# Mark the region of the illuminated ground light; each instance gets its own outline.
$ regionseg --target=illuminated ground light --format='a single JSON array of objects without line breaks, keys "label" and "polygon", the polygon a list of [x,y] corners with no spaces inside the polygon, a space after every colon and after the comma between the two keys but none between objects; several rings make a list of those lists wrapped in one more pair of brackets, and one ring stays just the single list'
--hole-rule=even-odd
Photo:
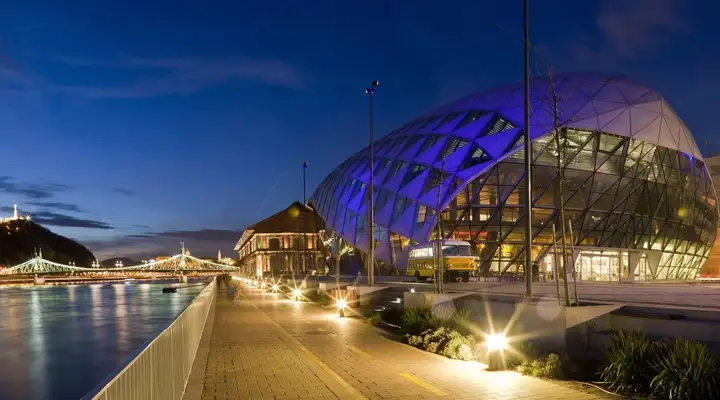
[{"label": "illuminated ground light", "polygon": [[338,311],[338,315],[341,317],[345,317],[345,310],[348,306],[347,300],[343,299],[338,299],[336,302],[336,307]]},{"label": "illuminated ground light", "polygon": [[503,334],[494,334],[488,336],[486,340],[486,345],[489,351],[504,351],[508,346],[508,341],[507,337]]}]

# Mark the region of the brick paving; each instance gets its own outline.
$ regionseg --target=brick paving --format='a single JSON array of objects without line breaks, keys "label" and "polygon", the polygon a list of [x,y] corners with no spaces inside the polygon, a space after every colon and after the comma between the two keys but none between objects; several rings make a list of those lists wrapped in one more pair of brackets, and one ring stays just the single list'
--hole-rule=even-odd
[{"label": "brick paving", "polygon": [[302,398],[379,399],[401,400],[410,399],[550,399],[582,400],[611,398],[603,395],[574,389],[565,384],[523,376],[513,372],[485,372],[479,364],[452,360],[418,350],[386,337],[383,332],[357,319],[335,317],[334,313],[306,303],[299,304],[251,289],[242,288],[243,297],[234,304],[227,299],[225,289],[220,289],[205,376],[202,399],[247,399],[251,398],[298,399]]},{"label": "brick paving", "polygon": [[328,399],[351,398],[345,389],[329,374],[310,360],[297,343],[295,343],[263,313],[257,310],[247,299],[233,302],[228,298],[226,285],[221,284],[218,294],[201,398],[206,399]]}]

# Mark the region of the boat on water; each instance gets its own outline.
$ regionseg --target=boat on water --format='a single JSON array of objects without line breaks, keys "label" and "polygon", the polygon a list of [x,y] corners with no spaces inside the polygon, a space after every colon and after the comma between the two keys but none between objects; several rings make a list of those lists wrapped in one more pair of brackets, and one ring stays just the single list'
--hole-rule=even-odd
[{"label": "boat on water", "polygon": [[124,282],[126,284],[132,284],[136,283],[136,279],[132,278],[127,278],[129,279],[125,279]]}]

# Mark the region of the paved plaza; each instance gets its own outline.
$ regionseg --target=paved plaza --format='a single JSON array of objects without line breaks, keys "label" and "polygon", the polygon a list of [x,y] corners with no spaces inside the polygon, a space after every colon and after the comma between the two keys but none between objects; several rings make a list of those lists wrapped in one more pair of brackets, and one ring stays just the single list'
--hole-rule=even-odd
[{"label": "paved plaza", "polygon": [[[600,282],[578,281],[578,293],[581,300],[620,303],[635,305],[653,305],[667,307],[712,309],[720,309],[720,281],[646,281],[624,282]],[[445,291],[454,292],[483,293],[524,297],[525,286],[523,281],[512,283],[469,282],[465,283],[445,283]],[[377,277],[377,285],[413,288],[419,291],[433,291],[433,283],[419,283],[408,277],[384,277]],[[538,297],[556,298],[556,285],[554,281],[533,282],[533,296]],[[341,276],[342,283],[365,285],[367,281],[367,277],[352,278],[348,276]],[[571,279],[568,283],[570,292],[573,297],[574,287]],[[561,295],[563,292],[563,285],[560,281]],[[328,281],[334,281],[333,277]]]},{"label": "paved plaza", "polygon": [[[578,295],[581,300],[598,301],[644,305],[656,305],[666,307],[693,307],[707,309],[720,309],[720,283],[686,282],[637,282],[633,283],[603,282],[592,283],[588,282],[578,283]],[[445,286],[448,291],[466,291],[478,293],[517,295],[522,297],[525,289],[524,284],[459,283],[452,283]],[[536,296],[556,298],[556,286],[554,282],[533,283],[533,294]],[[571,297],[573,297],[573,284],[569,282]],[[561,282],[561,294],[563,290]]]},{"label": "paved plaza", "polygon": [[603,399],[603,395],[574,388],[562,383],[522,376],[513,372],[490,372],[483,370],[481,364],[452,360],[412,348],[385,336],[384,332],[356,318],[338,318],[335,313],[308,303],[297,303],[253,289],[243,288],[233,302],[228,297],[227,287],[223,283],[219,290],[203,381],[201,399],[494,399]]}]

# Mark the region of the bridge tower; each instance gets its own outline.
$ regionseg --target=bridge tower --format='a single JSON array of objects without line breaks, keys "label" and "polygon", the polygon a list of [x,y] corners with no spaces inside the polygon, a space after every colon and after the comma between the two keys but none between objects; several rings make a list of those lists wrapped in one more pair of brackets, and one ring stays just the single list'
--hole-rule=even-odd
[{"label": "bridge tower", "polygon": [[178,262],[179,271],[175,270],[179,273],[179,281],[182,283],[187,283],[187,276],[182,272],[185,268],[186,262],[186,251],[184,243],[184,241],[181,241],[181,255],[179,263]]},{"label": "bridge tower", "polygon": [[[35,248],[35,257],[31,260],[31,264],[32,272],[34,272],[34,276],[33,281],[35,285],[44,285],[45,281],[44,277],[39,276],[37,272],[42,271],[43,267],[42,250],[41,248]],[[13,205],[15,206],[14,216],[17,217],[17,205]]]}]

